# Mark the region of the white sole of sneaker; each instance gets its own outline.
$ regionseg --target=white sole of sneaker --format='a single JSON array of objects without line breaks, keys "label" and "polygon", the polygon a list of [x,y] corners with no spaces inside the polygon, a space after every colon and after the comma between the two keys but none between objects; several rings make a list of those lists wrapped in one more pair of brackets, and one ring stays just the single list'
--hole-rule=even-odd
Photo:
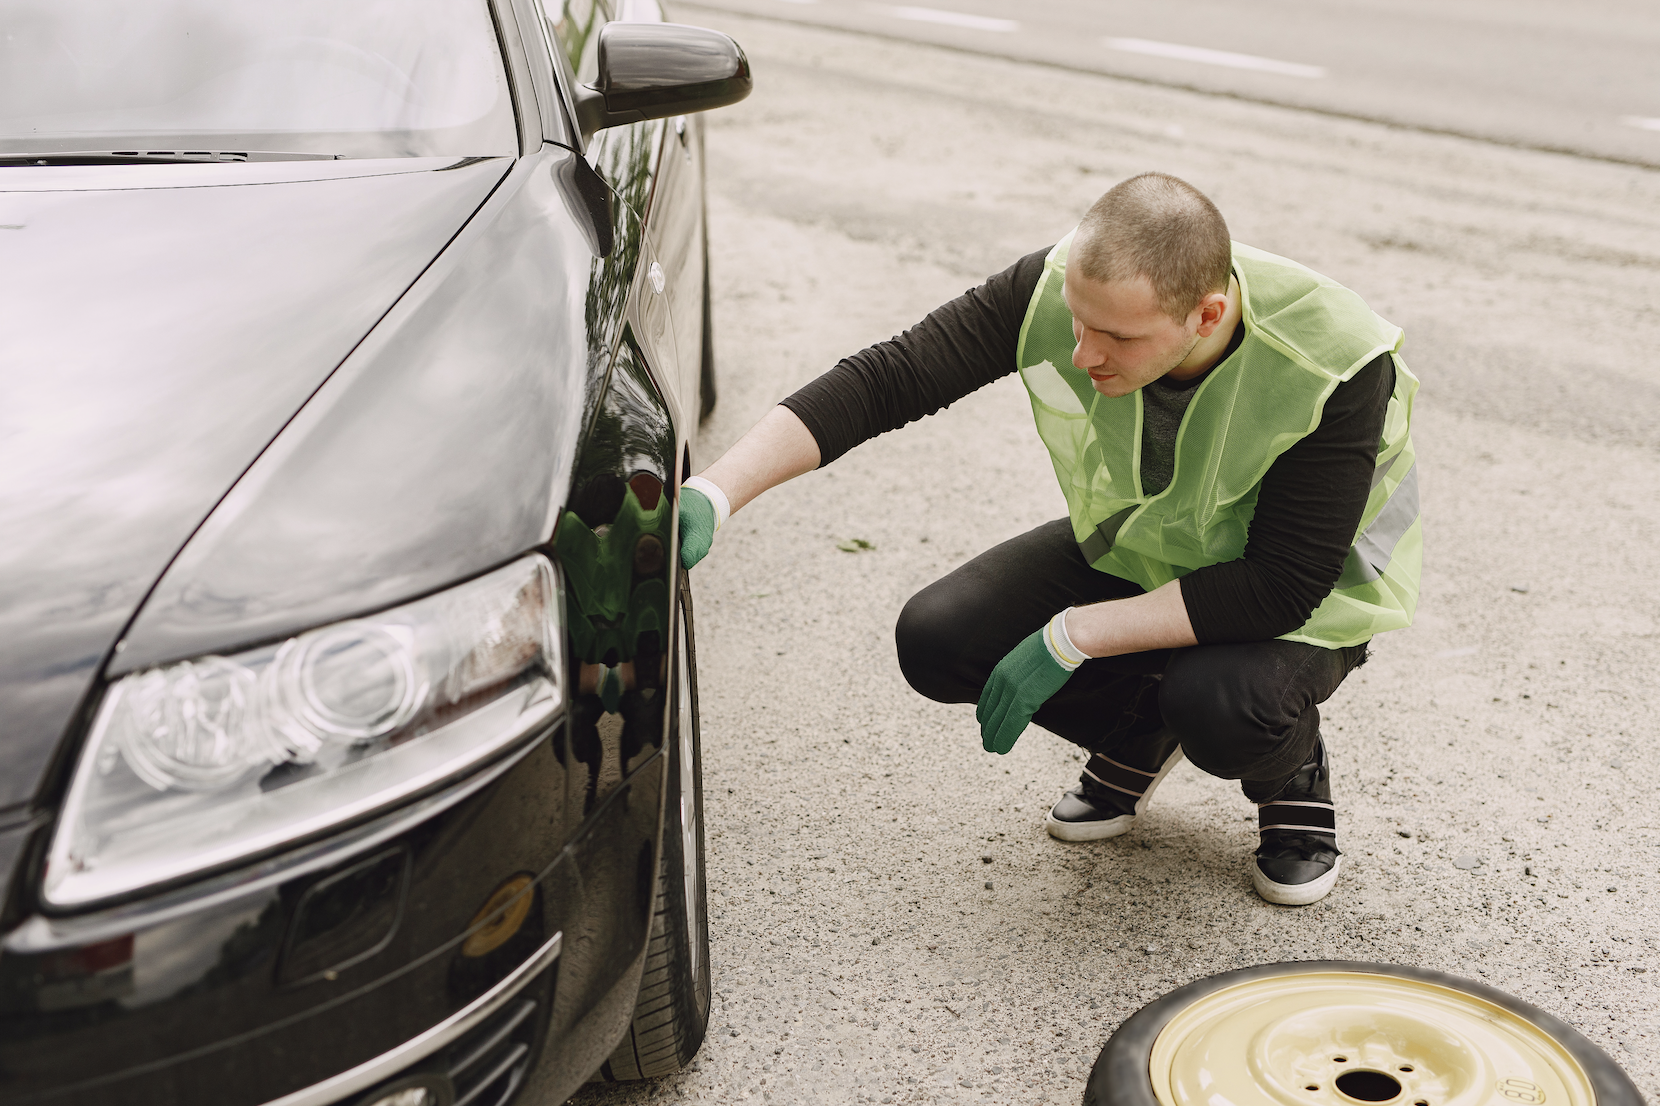
[{"label": "white sole of sneaker", "polygon": [[1045,828],[1051,836],[1063,841],[1078,842],[1106,839],[1124,834],[1132,828],[1138,815],[1143,813],[1156,788],[1175,766],[1184,759],[1183,751],[1178,747],[1153,778],[1135,805],[1135,813],[1102,821],[1082,823],[1062,821],[1054,817],[1052,811],[1045,815]]},{"label": "white sole of sneaker", "polygon": [[1270,903],[1281,905],[1309,905],[1325,897],[1333,888],[1341,870],[1342,860],[1338,858],[1330,871],[1318,879],[1302,884],[1288,885],[1275,882],[1265,876],[1255,862],[1254,856],[1250,864],[1253,886],[1261,898]]},{"label": "white sole of sneaker", "polygon": [[1107,820],[1087,822],[1067,822],[1056,819],[1051,812],[1045,818],[1045,828],[1051,836],[1063,841],[1078,842],[1100,840],[1121,835],[1131,829],[1136,819],[1136,815],[1124,815]]}]

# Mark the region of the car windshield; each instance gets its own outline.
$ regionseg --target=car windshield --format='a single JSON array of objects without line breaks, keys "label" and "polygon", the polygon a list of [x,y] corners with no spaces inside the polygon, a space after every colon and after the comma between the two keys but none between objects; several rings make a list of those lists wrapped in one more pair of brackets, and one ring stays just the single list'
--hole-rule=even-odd
[{"label": "car windshield", "polygon": [[328,157],[482,156],[517,153],[515,120],[493,19],[485,0],[0,0],[0,154],[113,151],[154,153],[279,151]]}]

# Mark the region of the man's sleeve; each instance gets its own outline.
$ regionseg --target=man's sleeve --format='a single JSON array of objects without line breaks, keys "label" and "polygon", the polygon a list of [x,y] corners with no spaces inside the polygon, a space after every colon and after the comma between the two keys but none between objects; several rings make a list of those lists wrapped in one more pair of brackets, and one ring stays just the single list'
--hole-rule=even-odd
[{"label": "man's sleeve", "polygon": [[1047,248],[1026,256],[1006,270],[930,313],[924,320],[897,337],[874,345],[846,359],[781,402],[808,427],[820,448],[821,468],[864,441],[933,413],[986,384],[1015,370],[1015,357],[1020,329],[1048,252]]},{"label": "man's sleeve", "polygon": [[1303,624],[1336,583],[1365,508],[1394,378],[1393,360],[1385,353],[1335,389],[1325,405],[1320,425],[1277,459],[1264,477],[1242,558],[1196,570],[1182,578],[1182,593],[1197,642],[1207,644],[1268,640],[1293,631]]}]

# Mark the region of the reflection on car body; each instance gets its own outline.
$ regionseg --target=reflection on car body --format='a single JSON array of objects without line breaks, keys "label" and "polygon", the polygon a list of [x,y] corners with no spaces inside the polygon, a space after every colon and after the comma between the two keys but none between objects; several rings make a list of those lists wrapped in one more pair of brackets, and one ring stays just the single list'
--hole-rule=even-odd
[{"label": "reflection on car body", "polygon": [[561,1099],[588,1077],[636,1078],[678,1069],[700,1045],[710,1003],[691,602],[675,553],[676,492],[712,394],[700,130],[685,114],[743,98],[748,62],[725,35],[664,22],[655,4],[565,0],[137,4],[114,12],[89,0],[6,0],[0,59],[0,223],[7,224],[0,367],[9,397],[0,449],[0,698],[0,1098],[9,1103],[505,1104],[527,1083]]}]

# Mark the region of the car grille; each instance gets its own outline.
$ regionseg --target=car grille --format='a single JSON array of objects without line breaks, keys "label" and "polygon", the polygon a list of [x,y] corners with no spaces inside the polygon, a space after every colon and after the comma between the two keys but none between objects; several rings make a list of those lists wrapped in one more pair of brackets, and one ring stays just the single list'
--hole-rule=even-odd
[{"label": "car grille", "polygon": [[545,1032],[556,963],[538,975],[502,1009],[445,1048],[369,1090],[344,1101],[338,1106],[368,1106],[386,1093],[389,1087],[414,1079],[448,1081],[453,1093],[452,1106],[507,1106],[521,1089]]},{"label": "car grille", "polygon": [[540,1023],[537,1000],[524,998],[510,1005],[448,1051],[456,1058],[447,1070],[455,1089],[454,1106],[505,1106],[523,1083],[535,1043],[534,1031]]}]

